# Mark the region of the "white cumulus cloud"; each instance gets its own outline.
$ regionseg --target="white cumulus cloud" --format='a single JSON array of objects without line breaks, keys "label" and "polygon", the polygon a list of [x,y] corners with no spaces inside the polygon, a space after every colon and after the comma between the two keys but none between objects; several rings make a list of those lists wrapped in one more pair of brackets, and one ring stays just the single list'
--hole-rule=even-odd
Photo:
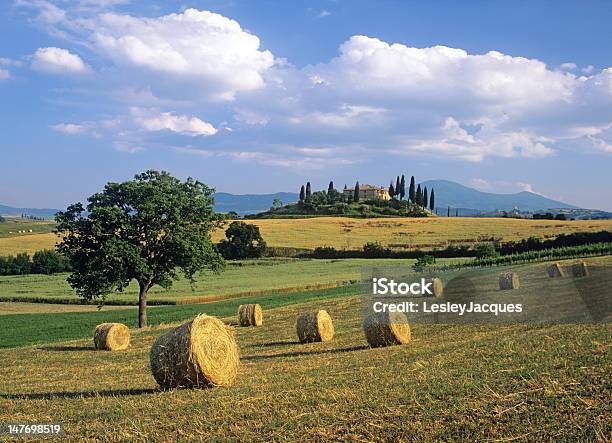
[{"label": "white cumulus cloud", "polygon": [[[120,143],[115,148],[128,151],[157,142],[168,143],[161,131],[193,136],[217,134],[215,126],[195,116],[202,112],[232,128],[206,140],[210,152],[234,152],[228,159],[246,159],[281,166],[301,164],[301,149],[324,148],[328,165],[342,164],[343,158],[355,162],[388,155],[441,158],[477,162],[492,158],[516,158],[535,159],[564,154],[564,150],[588,150],[608,155],[612,141],[612,68],[598,70],[591,65],[581,69],[573,61],[550,67],[540,60],[493,51],[477,54],[449,46],[418,47],[355,34],[339,45],[337,57],[300,68],[262,48],[258,35],[244,29],[237,21],[212,12],[194,9],[161,16],[140,16],[107,11],[121,1],[105,0],[82,0],[77,8],[70,2],[55,2],[65,9],[54,8],[47,0],[16,0],[20,4],[39,9],[37,20],[53,27],[54,33],[91,52],[101,64],[100,86],[112,102],[125,107],[113,116],[121,121],[114,130],[97,128]],[[32,61],[48,68],[78,71],[88,68],[78,56],[57,48],[41,48]],[[253,140],[257,140],[257,153],[252,153]],[[88,4],[105,8],[82,8]]]},{"label": "white cumulus cloud", "polygon": [[549,68],[539,60],[507,55],[493,50],[485,54],[471,54],[462,49],[443,46],[420,48],[364,36],[353,36],[339,46],[339,55],[332,60],[300,69],[290,66],[275,67],[267,73],[265,89],[248,94],[240,103],[236,118],[243,122],[245,115],[265,116],[266,127],[280,131],[281,142],[292,143],[292,138],[307,144],[315,142],[335,146],[357,144],[372,155],[382,152],[404,155],[432,156],[479,162],[488,157],[544,158],[555,154],[561,141],[600,134],[610,123],[610,110],[612,106],[612,74],[606,70],[587,77],[579,77],[569,72]]},{"label": "white cumulus cloud", "polygon": [[576,69],[577,67],[576,63],[570,62],[565,62],[567,63],[562,63],[560,66],[560,68],[570,70]]},{"label": "white cumulus cloud", "polygon": [[111,13],[102,14],[89,24],[90,38],[96,50],[111,58],[115,63],[144,69],[156,73],[170,75],[192,83],[195,95],[200,88],[216,99],[233,99],[235,92],[260,88],[265,84],[262,74],[274,64],[274,57],[268,50],[259,50],[260,42],[258,37],[243,30],[238,22],[215,13],[193,9],[188,9],[183,12],[154,18],[138,17],[123,14]]},{"label": "white cumulus cloud", "polygon": [[65,49],[54,47],[49,47],[45,48],[38,48],[32,58],[31,66],[35,70],[57,74],[68,73],[85,73],[89,71],[89,68],[77,54],[74,54]]},{"label": "white cumulus cloud", "polygon": [[211,124],[196,117],[190,117],[183,115],[175,115],[170,112],[164,112],[151,117],[135,117],[146,131],[156,131],[167,130],[184,135],[195,136],[209,136],[217,133],[217,129]]},{"label": "white cumulus cloud", "polygon": [[70,123],[61,123],[51,126],[52,130],[59,132],[69,135],[77,135],[87,133],[88,129],[85,125]]}]

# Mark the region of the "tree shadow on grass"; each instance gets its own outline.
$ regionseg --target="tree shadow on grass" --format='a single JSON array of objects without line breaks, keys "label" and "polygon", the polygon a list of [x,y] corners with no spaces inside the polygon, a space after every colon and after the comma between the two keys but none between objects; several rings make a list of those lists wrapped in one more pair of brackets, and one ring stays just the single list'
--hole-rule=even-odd
[{"label": "tree shadow on grass", "polygon": [[12,394],[0,394],[0,398],[18,400],[18,399],[35,400],[68,399],[100,397],[116,397],[133,396],[153,393],[162,392],[159,388],[147,388],[145,389],[134,389],[112,390],[93,391],[71,392],[58,392],[36,393]]},{"label": "tree shadow on grass", "polygon": [[92,346],[44,346],[46,347],[41,347],[37,348],[40,350],[47,351],[55,351],[59,352],[66,351],[95,351],[96,349]]},{"label": "tree shadow on grass", "polygon": [[360,346],[355,346],[347,348],[336,349],[318,350],[309,351],[303,352],[289,352],[276,354],[264,355],[250,355],[241,357],[241,361],[255,361],[279,358],[294,357],[314,355],[334,354],[341,353],[357,351],[369,349],[371,348],[365,344]]}]

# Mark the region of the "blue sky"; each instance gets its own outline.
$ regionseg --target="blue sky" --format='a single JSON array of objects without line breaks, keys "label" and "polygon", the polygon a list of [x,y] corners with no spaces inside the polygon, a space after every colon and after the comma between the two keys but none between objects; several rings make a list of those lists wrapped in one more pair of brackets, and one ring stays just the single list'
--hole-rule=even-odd
[{"label": "blue sky", "polygon": [[193,176],[225,192],[244,193],[295,191],[308,179],[316,189],[325,187],[331,178],[339,186],[359,182],[385,185],[398,174],[415,175],[418,180],[449,179],[493,193],[528,190],[580,206],[612,210],[612,47],[612,1],[547,2],[458,1],[234,1],[18,0],[0,2],[0,120],[2,124],[0,175],[0,203],[19,206],[62,207],[96,192],[108,181],[124,180],[148,168],[165,169],[180,177]]}]

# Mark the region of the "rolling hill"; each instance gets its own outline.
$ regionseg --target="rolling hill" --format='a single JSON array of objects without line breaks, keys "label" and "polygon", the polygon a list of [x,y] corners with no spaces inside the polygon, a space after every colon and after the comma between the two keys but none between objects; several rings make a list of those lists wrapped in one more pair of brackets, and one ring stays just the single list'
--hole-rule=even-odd
[{"label": "rolling hill", "polygon": [[[525,212],[534,212],[552,209],[579,209],[575,206],[557,201],[529,192],[521,192],[513,194],[499,194],[484,192],[447,180],[429,180],[420,184],[430,189],[434,187],[436,196],[436,207],[441,210],[449,207],[462,209],[462,215],[475,214],[494,211],[509,211],[515,208]],[[251,194],[237,195],[218,191],[215,195],[215,210],[225,213],[234,211],[241,215],[262,212],[269,209],[274,199],[278,198],[285,204],[298,201],[299,197],[298,193],[282,192],[267,194]],[[0,205],[0,215],[17,216],[25,214],[48,218],[53,217],[57,209],[18,208]]]},{"label": "rolling hill", "polygon": [[46,218],[52,218],[59,209],[42,208],[44,209],[34,208],[20,208],[8,206],[0,204],[0,215],[5,216],[10,216],[19,217],[23,214],[39,217]]},{"label": "rolling hill", "polygon": [[219,212],[226,213],[233,210],[239,214],[247,214],[261,212],[270,209],[273,201],[277,198],[284,204],[295,202],[299,200],[299,193],[280,192],[271,194],[251,194],[237,195],[221,192],[215,193],[215,209]]},{"label": "rolling hill", "polygon": [[499,194],[484,192],[450,181],[444,180],[430,180],[421,183],[421,186],[427,186],[428,189],[434,188],[436,197],[436,207],[441,208],[446,208],[449,206],[453,208],[471,209],[480,212],[487,212],[499,210],[509,211],[517,208],[521,211],[534,212],[556,208],[563,209],[576,209],[578,207],[550,199],[534,193],[524,191],[512,194]]}]

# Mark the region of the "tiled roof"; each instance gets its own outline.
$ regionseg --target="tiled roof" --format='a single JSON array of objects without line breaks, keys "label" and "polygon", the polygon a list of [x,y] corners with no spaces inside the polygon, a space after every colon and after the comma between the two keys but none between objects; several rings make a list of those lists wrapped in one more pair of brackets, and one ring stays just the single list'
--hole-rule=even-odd
[{"label": "tiled roof", "polygon": [[[359,187],[360,191],[367,190],[381,190],[386,191],[386,188],[383,187],[366,184],[361,185],[360,183]],[[345,189],[348,191],[354,191],[354,187],[350,188]]]}]

